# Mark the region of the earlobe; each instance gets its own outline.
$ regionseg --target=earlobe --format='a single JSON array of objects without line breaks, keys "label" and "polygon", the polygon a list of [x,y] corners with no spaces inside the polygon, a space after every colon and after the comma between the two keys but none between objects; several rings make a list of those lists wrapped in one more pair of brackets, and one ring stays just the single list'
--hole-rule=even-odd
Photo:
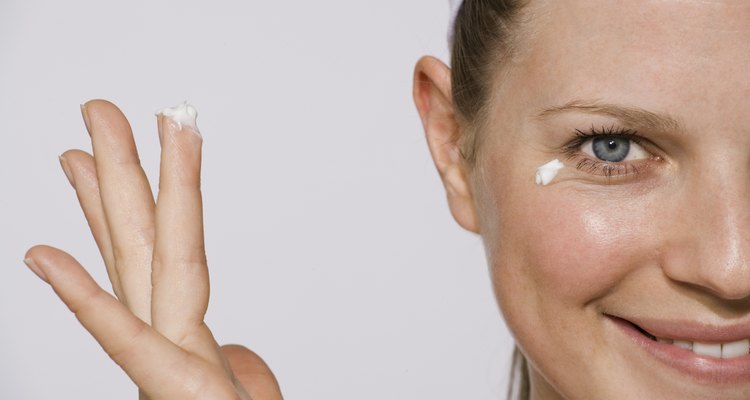
[{"label": "earlobe", "polygon": [[424,57],[418,61],[415,69],[413,94],[415,103],[420,115],[423,124],[428,145],[434,162],[446,190],[450,210],[455,220],[464,228],[472,232],[479,233],[479,229],[473,195],[469,183],[466,167],[458,145],[458,140],[460,136],[460,126],[457,120],[452,101],[451,88],[450,68],[439,60],[432,57]]}]

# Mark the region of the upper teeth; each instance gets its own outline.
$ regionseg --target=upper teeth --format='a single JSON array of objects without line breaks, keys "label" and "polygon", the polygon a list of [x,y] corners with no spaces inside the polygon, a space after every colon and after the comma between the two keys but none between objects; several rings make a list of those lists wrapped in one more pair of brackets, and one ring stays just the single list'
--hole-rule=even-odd
[{"label": "upper teeth", "polygon": [[657,341],[663,343],[668,343],[684,349],[689,350],[697,354],[707,356],[719,358],[731,358],[743,356],[750,353],[750,339],[745,339],[733,342],[723,343],[705,343],[658,338]]}]

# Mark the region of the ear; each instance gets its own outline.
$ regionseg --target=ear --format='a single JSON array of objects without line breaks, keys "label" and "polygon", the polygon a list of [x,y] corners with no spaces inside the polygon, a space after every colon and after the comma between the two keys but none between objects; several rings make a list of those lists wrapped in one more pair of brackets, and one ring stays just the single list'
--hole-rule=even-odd
[{"label": "ear", "polygon": [[439,60],[433,57],[424,57],[418,61],[415,69],[413,93],[415,102],[423,124],[428,145],[434,162],[446,190],[450,210],[454,218],[460,226],[472,232],[479,233],[479,228],[473,196],[470,189],[467,172],[457,141],[460,136],[460,127],[457,121],[452,101],[450,68]]}]

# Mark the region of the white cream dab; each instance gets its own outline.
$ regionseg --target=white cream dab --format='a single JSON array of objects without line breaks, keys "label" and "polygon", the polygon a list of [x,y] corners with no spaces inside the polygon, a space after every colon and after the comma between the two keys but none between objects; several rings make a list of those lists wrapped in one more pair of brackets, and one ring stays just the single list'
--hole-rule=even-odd
[{"label": "white cream dab", "polygon": [[560,169],[564,168],[564,164],[557,159],[556,159],[541,166],[536,170],[535,181],[537,185],[548,185],[556,176]]},{"label": "white cream dab", "polygon": [[197,110],[191,105],[186,102],[184,102],[176,106],[166,108],[157,113],[162,115],[168,117],[178,124],[178,128],[181,130],[184,125],[190,128],[198,134],[198,130],[196,121],[197,117]]}]

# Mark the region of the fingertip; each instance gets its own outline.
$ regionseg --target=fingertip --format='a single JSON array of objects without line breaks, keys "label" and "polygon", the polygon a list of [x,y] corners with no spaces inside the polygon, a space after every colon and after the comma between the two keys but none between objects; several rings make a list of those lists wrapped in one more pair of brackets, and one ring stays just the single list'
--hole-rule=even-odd
[{"label": "fingertip", "polygon": [[100,109],[107,109],[107,108],[119,110],[117,106],[113,103],[107,100],[103,99],[90,99],[80,106],[88,111],[93,111],[91,110],[97,111]]},{"label": "fingertip", "polygon": [[[61,154],[59,157],[60,163],[63,170],[71,185],[77,190],[77,183],[86,183],[82,181],[96,181],[96,172],[95,161],[92,155],[84,151],[76,149],[69,149]],[[78,182],[81,178],[82,182]]]},{"label": "fingertip", "polygon": [[64,152],[60,157],[64,158],[68,166],[76,179],[84,172],[90,173],[96,175],[96,169],[95,160],[92,154],[85,151],[76,149],[71,149]]},{"label": "fingertip", "polygon": [[55,271],[61,269],[65,270],[67,265],[71,263],[77,263],[73,257],[67,253],[59,249],[46,245],[35,245],[27,251],[24,258],[24,263],[28,260],[32,260],[33,266],[28,266],[36,273],[35,267],[45,277],[39,276],[47,282],[51,283],[55,280],[55,276],[59,274]]},{"label": "fingertip", "polygon": [[49,281],[45,274],[39,267],[36,263],[33,258],[29,257],[23,260],[27,267],[33,272],[41,279],[45,282],[49,284]]},{"label": "fingertip", "polygon": [[181,131],[188,131],[197,137],[202,143],[202,136],[197,125],[197,119],[198,113],[194,106],[184,102],[174,107],[168,107],[163,109],[157,113],[160,138],[168,131],[174,136]]},{"label": "fingertip", "polygon": [[227,359],[235,372],[242,374],[269,374],[273,375],[265,360],[256,353],[248,348],[244,346],[236,344],[229,344],[220,346],[222,353]]},{"label": "fingertip", "polygon": [[238,354],[248,356],[260,359],[260,357],[254,352],[248,348],[242,345],[236,344],[227,344],[220,346],[221,350],[226,354],[233,354],[231,355]]},{"label": "fingertip", "polygon": [[[245,385],[246,389],[269,393],[280,394],[279,384],[274,374],[264,359],[256,353],[245,346],[234,344],[222,345],[220,350],[229,363],[236,377],[243,383],[253,382],[253,385]],[[277,398],[274,396],[262,395],[257,397],[262,398]]]},{"label": "fingertip", "polygon": [[130,127],[124,114],[116,105],[109,101],[101,99],[94,99],[83,104],[81,108],[84,120],[86,124],[88,131],[92,135],[102,129],[108,130],[117,129],[126,129],[130,132]]},{"label": "fingertip", "polygon": [[112,113],[122,114],[122,111],[113,103],[107,100],[101,99],[92,99],[83,104],[82,108],[89,117],[93,117],[97,115]]},{"label": "fingertip", "polygon": [[75,188],[75,181],[74,176],[67,159],[64,155],[60,155],[58,158],[62,169],[71,186]]},{"label": "fingertip", "polygon": [[86,128],[89,135],[93,133],[92,129],[93,129],[92,121],[101,120],[100,116],[108,117],[113,113],[124,117],[124,115],[118,107],[110,101],[102,99],[91,99],[80,105],[81,114]]},{"label": "fingertip", "polygon": [[36,245],[27,250],[24,256],[24,262],[30,270],[36,274],[41,279],[47,283],[50,283],[46,270],[50,262],[50,256],[56,252],[60,253],[61,251],[49,246],[43,245]]},{"label": "fingertip", "polygon": [[47,245],[43,245],[35,245],[28,249],[25,255],[25,258],[33,258],[38,262],[41,260],[46,260],[52,251],[61,251],[59,250]]},{"label": "fingertip", "polygon": [[90,121],[88,116],[87,107],[86,103],[80,105],[80,109],[81,113],[87,132],[89,135],[91,134]]},{"label": "fingertip", "polygon": [[60,155],[62,156],[69,160],[72,160],[82,158],[93,158],[93,156],[89,153],[85,151],[78,149],[69,149],[64,152]]},{"label": "fingertip", "polygon": [[160,112],[156,114],[155,113],[157,120],[157,130],[160,146],[163,147],[164,143],[164,124],[165,116]]}]

